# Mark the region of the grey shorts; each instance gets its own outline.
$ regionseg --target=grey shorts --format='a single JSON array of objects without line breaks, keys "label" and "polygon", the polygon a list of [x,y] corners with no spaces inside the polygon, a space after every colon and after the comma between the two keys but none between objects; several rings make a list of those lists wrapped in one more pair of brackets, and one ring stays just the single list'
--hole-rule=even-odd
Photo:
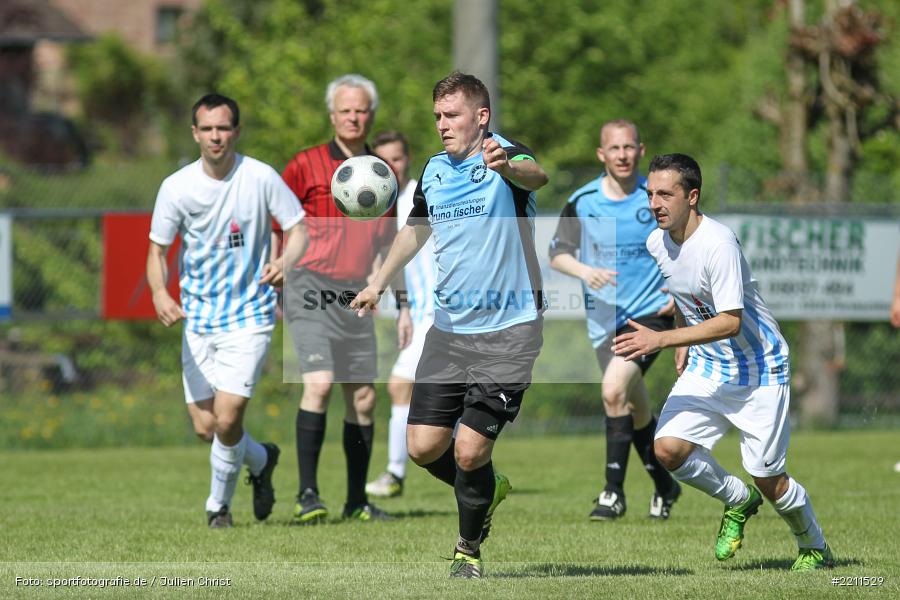
[{"label": "grey shorts", "polygon": [[294,269],[288,276],[285,287],[284,306],[284,318],[286,326],[292,338],[302,372],[329,371],[334,373],[334,381],[340,383],[372,383],[377,375],[377,352],[373,317],[370,313],[361,318],[347,306],[357,292],[365,286],[365,282],[335,280],[306,269]]}]

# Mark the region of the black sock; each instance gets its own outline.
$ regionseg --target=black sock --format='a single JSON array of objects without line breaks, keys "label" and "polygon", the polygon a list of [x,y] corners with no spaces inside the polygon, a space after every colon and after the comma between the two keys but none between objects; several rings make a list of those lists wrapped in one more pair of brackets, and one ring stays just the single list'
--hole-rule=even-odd
[{"label": "black sock", "polygon": [[457,501],[459,516],[459,536],[470,543],[467,552],[477,552],[486,515],[493,498],[496,484],[492,462],[486,464],[472,471],[465,471],[458,468],[454,488]]},{"label": "black sock", "polygon": [[421,466],[430,472],[433,476],[451,486],[455,486],[457,471],[457,467],[454,456],[455,448],[455,440],[451,440],[450,445],[445,453],[436,460],[426,465]]},{"label": "black sock", "polygon": [[343,444],[347,465],[347,507],[352,509],[367,504],[368,500],[365,490],[366,480],[371,454],[374,432],[374,425],[368,425],[352,424],[344,421]]},{"label": "black sock", "polygon": [[606,417],[606,467],[605,471],[606,481],[606,489],[612,490],[622,493],[633,436],[633,419],[631,415],[619,417]]},{"label": "black sock", "polygon": [[326,415],[322,413],[315,413],[299,409],[297,415],[295,424],[296,442],[299,476],[299,495],[308,487],[318,492],[317,479],[317,472],[319,457],[325,436],[326,422]]},{"label": "black sock", "polygon": [[653,480],[658,494],[664,495],[671,491],[674,481],[672,477],[669,473],[657,460],[653,446],[653,440],[657,423],[656,419],[652,415],[650,421],[643,429],[635,429],[633,432],[633,444],[646,470]]}]

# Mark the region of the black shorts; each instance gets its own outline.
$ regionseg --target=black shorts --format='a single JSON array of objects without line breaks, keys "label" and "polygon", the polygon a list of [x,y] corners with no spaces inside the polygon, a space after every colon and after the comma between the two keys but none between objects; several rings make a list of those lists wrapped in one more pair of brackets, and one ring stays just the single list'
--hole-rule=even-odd
[{"label": "black shorts", "polygon": [[365,287],[365,281],[349,281],[335,280],[306,269],[295,269],[289,273],[285,286],[284,319],[294,345],[302,372],[329,371],[333,373],[335,382],[372,383],[377,375],[377,351],[373,317],[370,313],[361,318],[349,307],[349,303],[358,291]]},{"label": "black shorts", "polygon": [[[674,328],[674,318],[670,316],[647,315],[649,316],[639,317],[632,320],[644,326],[656,331],[664,331]],[[612,340],[613,339],[609,338],[595,348],[595,353],[601,370],[605,371],[611,359],[614,355],[611,350]],[[646,373],[649,368],[655,361],[659,354],[658,351],[651,354],[642,356],[632,362],[638,365],[641,370],[642,375]],[[618,329],[615,334],[616,336],[635,331],[633,327],[626,325]]]},{"label": "black shorts", "polygon": [[499,331],[474,334],[459,334],[444,332],[433,326],[426,336],[423,353],[418,365],[408,420],[409,424],[421,424],[453,428],[458,420],[490,439],[495,439],[506,423],[514,420],[518,414],[525,391],[530,386],[533,367],[541,348],[543,319],[515,325]]}]

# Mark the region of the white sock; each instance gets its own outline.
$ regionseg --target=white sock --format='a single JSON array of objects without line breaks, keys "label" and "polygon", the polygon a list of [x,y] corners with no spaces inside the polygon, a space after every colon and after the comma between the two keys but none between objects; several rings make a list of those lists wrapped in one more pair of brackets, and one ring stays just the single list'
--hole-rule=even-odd
[{"label": "white sock", "polygon": [[721,501],[728,506],[734,506],[745,501],[749,495],[749,488],[738,478],[730,474],[721,467],[706,449],[697,446],[679,468],[671,472],[672,476],[679,481],[696,488]]},{"label": "white sock", "polygon": [[825,541],[824,536],[815,516],[811,502],[804,487],[790,477],[788,488],[784,494],[773,503],[775,509],[788,525],[796,538],[799,548],[813,548],[820,549],[825,547]]},{"label": "white sock", "polygon": [[387,470],[402,480],[405,476],[405,471],[408,457],[406,432],[407,428],[407,422],[409,411],[409,405],[393,405],[391,411],[391,417],[389,423],[388,458],[388,463]]},{"label": "white sock", "polygon": [[246,450],[244,455],[243,464],[247,465],[252,475],[257,476],[265,466],[267,462],[267,454],[264,447],[245,431],[241,443],[245,444]]},{"label": "white sock", "polygon": [[244,437],[237,445],[230,447],[223,445],[216,434],[213,440],[210,455],[210,461],[212,472],[210,494],[206,503],[206,510],[215,512],[221,509],[223,505],[230,505],[236,486],[244,457],[246,445]]}]

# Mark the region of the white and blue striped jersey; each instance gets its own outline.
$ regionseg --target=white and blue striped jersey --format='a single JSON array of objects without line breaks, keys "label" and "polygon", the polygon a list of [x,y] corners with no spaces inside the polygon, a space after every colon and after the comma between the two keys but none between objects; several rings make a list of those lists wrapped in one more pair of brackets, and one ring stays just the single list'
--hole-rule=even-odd
[{"label": "white and blue striped jersey", "polygon": [[593,289],[582,283],[587,315],[587,331],[593,347],[606,343],[617,330],[626,326],[627,320],[654,315],[668,303],[669,296],[662,291],[666,284],[653,258],[647,251],[646,244],[649,234],[658,227],[647,203],[646,178],[639,177],[635,190],[623,199],[613,200],[604,195],[602,186],[604,174],[581,187],[571,195],[561,213],[559,223],[549,249],[550,257],[568,253],[590,267],[617,271],[616,285],[606,285],[598,289]]},{"label": "white and blue striped jersey", "polygon": [[655,259],[688,326],[694,325],[729,310],[742,309],[742,322],[740,331],[735,337],[690,347],[687,370],[712,380],[737,385],[760,386],[781,384],[789,382],[789,350],[776,321],[764,301],[735,235],[727,226],[704,214],[698,227],[682,245],[675,244],[667,231],[655,230],[648,239],[647,248]]},{"label": "white and blue striped jersey", "polygon": [[[534,220],[536,200],[533,192],[518,187],[485,165],[481,152],[463,160],[455,160],[444,151],[430,159],[426,165],[415,194],[413,208],[408,221],[411,225],[427,224],[431,227],[437,271],[437,284],[435,290],[435,327],[445,332],[467,334],[492,332],[538,319],[545,307],[540,270],[534,246]],[[533,156],[530,149],[493,133],[511,159],[529,159]]]},{"label": "white and blue striped jersey", "polygon": [[258,284],[264,266],[270,259],[272,216],[286,230],[298,223],[305,215],[296,198],[275,170],[263,162],[237,154],[234,167],[223,180],[214,179],[203,172],[201,159],[193,162],[166,178],[160,187],[153,212],[150,240],[163,246],[171,245],[179,233],[183,239],[179,262],[180,272],[181,303],[186,316],[186,329],[198,333],[216,333],[248,327],[261,327],[275,325],[276,292],[271,286]]},{"label": "white and blue striped jersey", "polygon": [[[436,284],[437,272],[435,263],[433,238],[429,238],[425,244],[404,269],[404,274],[406,286],[406,297],[414,327],[419,326],[429,326],[433,323],[434,311],[434,292]],[[397,222],[398,230],[404,226],[413,206],[413,200],[417,184],[417,180],[410,180],[398,198],[397,203]]]}]

